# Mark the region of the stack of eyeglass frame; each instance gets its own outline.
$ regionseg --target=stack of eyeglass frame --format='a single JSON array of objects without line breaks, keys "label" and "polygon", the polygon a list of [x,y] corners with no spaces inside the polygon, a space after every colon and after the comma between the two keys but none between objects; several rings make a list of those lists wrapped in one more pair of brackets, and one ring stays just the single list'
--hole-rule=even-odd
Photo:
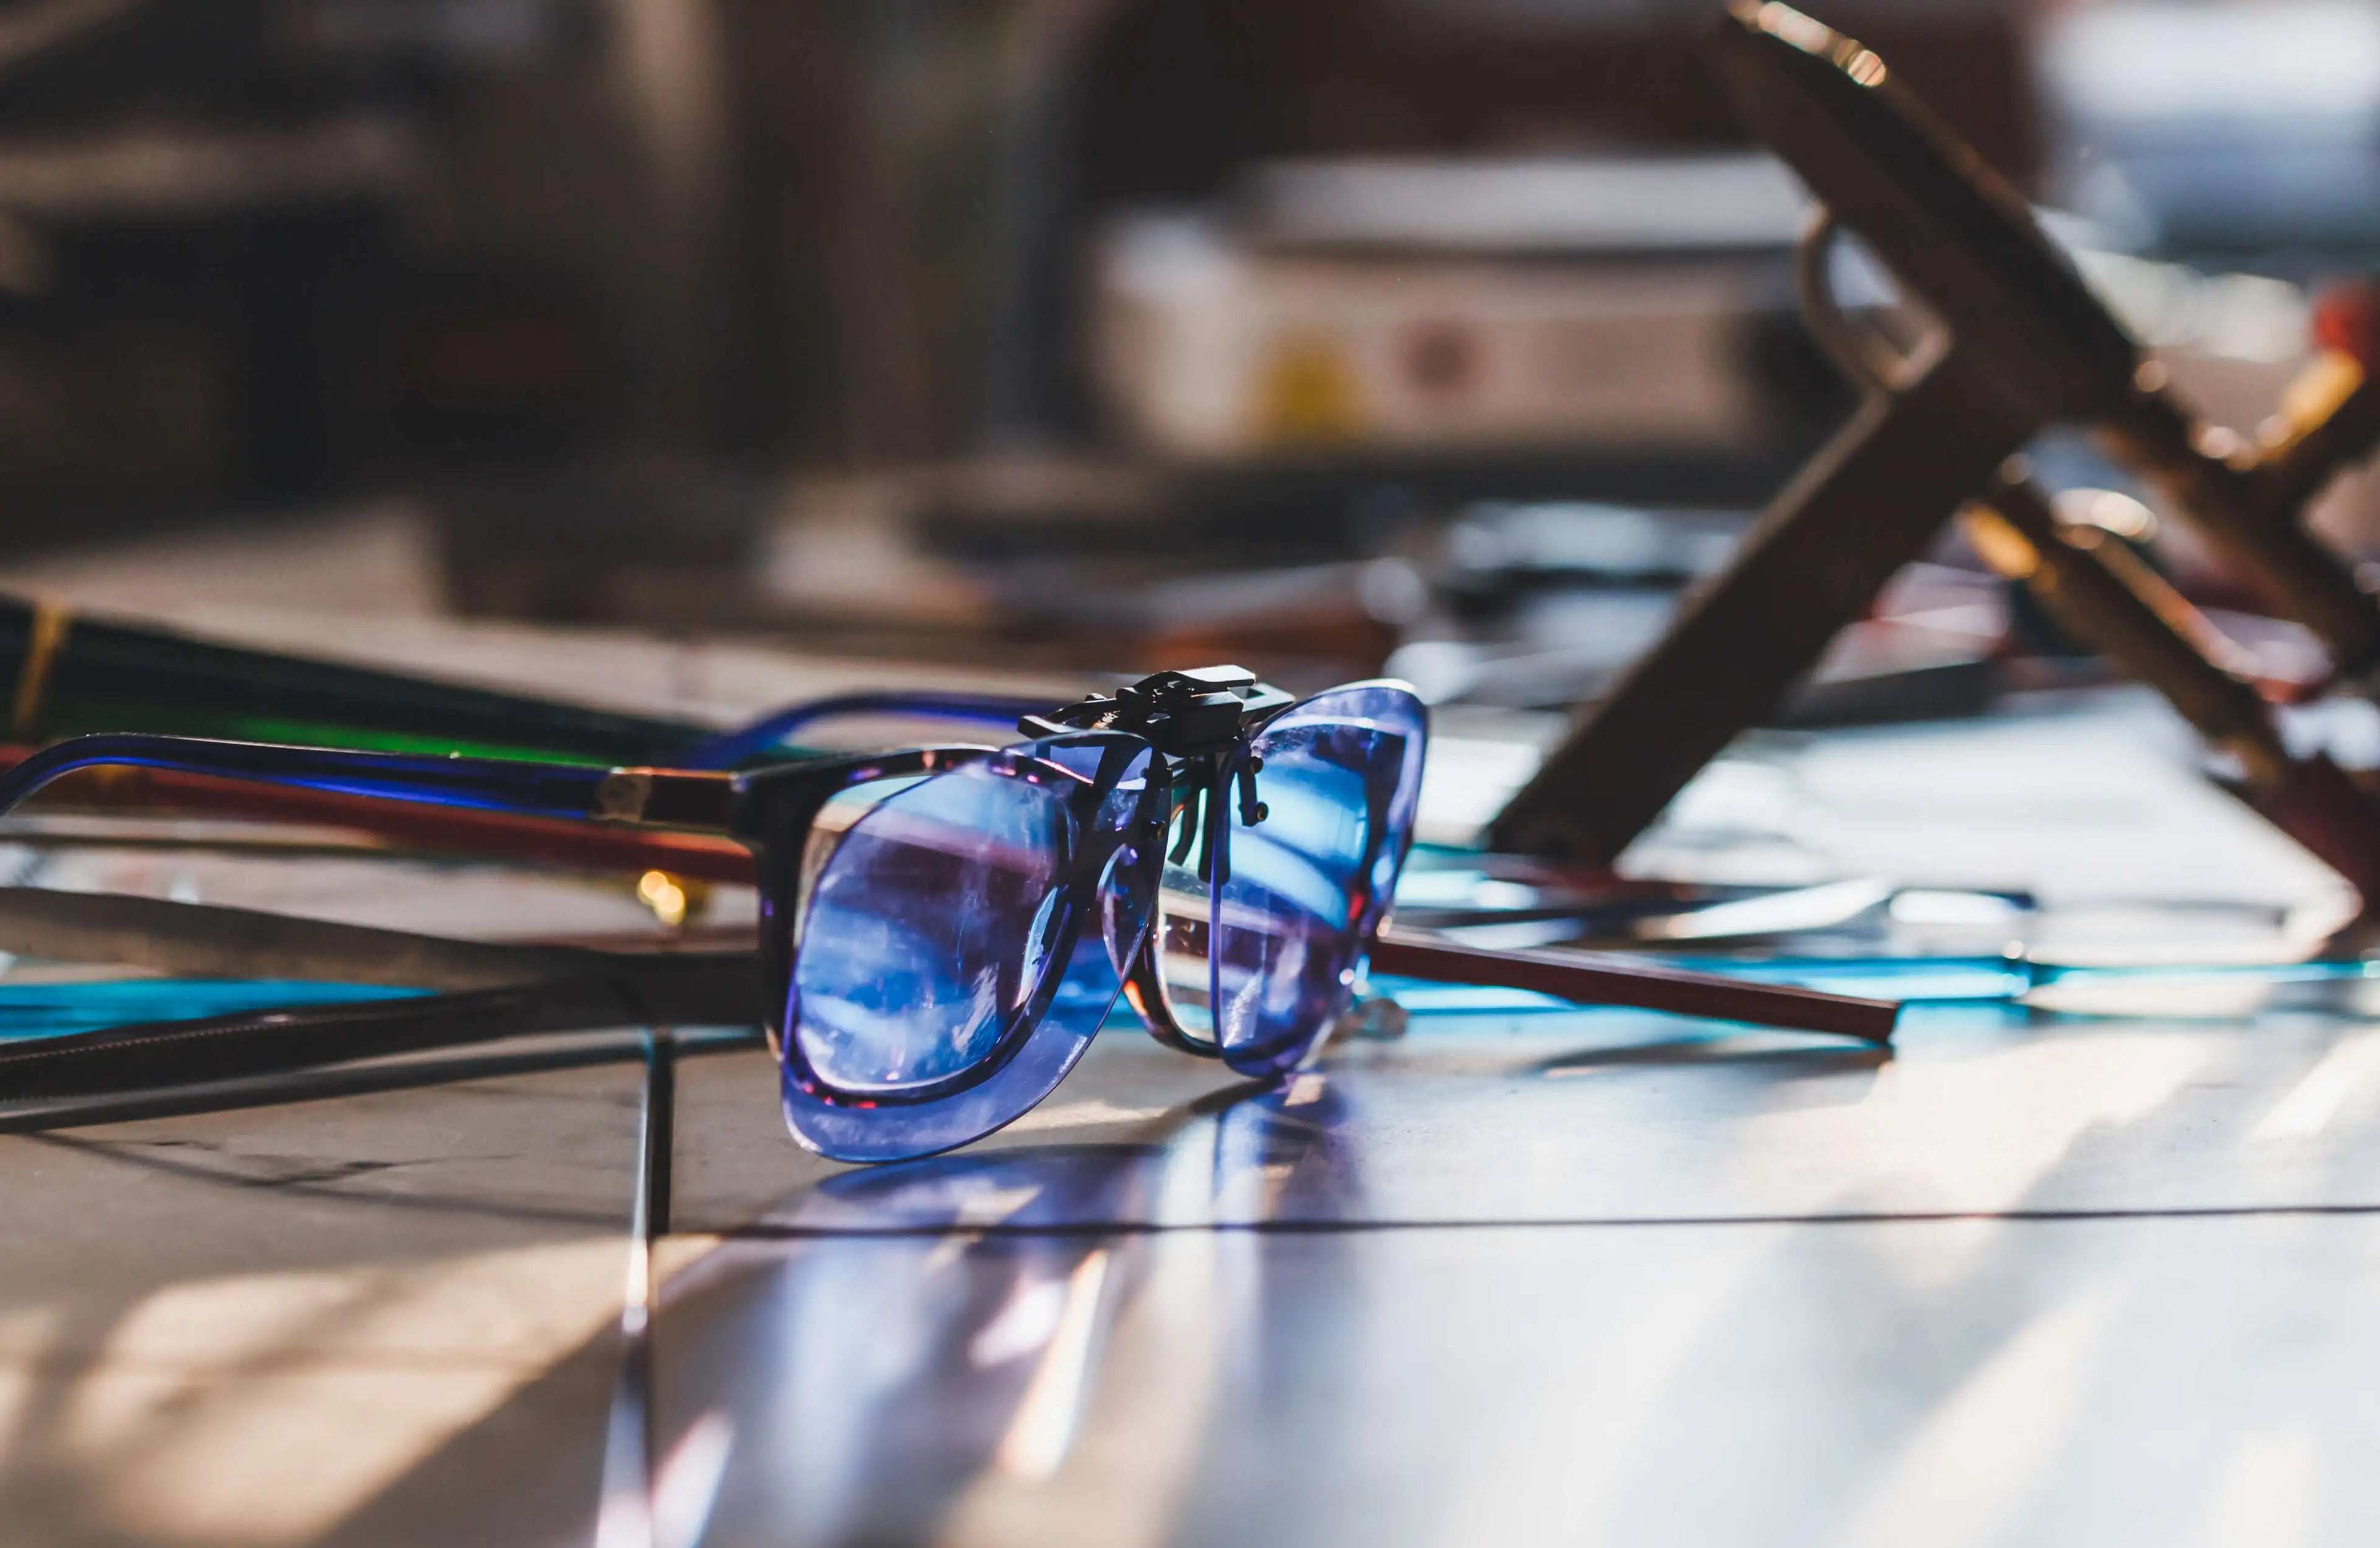
[{"label": "stack of eyeglass frame", "polygon": [[[249,740],[182,742],[151,733],[90,735],[1,754],[15,796],[61,769],[104,776],[84,797],[140,810],[178,809],[349,828],[431,853],[643,875],[656,913],[696,883],[760,881],[756,852],[670,802],[689,792],[715,803],[735,783],[726,770],[781,761],[787,738],[822,718],[873,712],[1002,724],[1010,732],[1055,708],[1044,700],[962,693],[860,694],[796,705],[729,732],[193,640],[147,626],[76,618],[55,607],[6,604],[17,642],[15,721],[29,741],[93,722],[234,732]],[[410,989],[414,998],[292,1005],[285,996],[225,1015],[73,1033],[0,1049],[0,1103],[67,1100],[72,1111],[0,1112],[0,1123],[90,1118],[88,1100],[138,1089],[202,1085],[554,1032],[626,1025],[750,1025],[764,950],[492,946],[156,900],[0,889],[0,948],[57,960],[115,963],[166,974]],[[1530,989],[1566,998],[1888,1041],[1897,1004],[1729,979],[1620,956],[1499,951],[1406,932],[1368,941],[1373,965],[1403,977]],[[398,768],[408,789],[475,780],[522,799],[422,806],[386,799],[373,771]],[[1163,674],[1140,686],[1222,675],[1255,684],[1239,668]]]}]

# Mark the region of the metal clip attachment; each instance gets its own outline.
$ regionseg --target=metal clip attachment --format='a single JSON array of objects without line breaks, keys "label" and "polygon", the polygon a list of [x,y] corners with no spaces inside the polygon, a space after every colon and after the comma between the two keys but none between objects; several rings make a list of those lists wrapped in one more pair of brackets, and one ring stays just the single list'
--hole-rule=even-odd
[{"label": "metal clip attachment", "polygon": [[1161,671],[1118,689],[1112,696],[1094,694],[1067,707],[1018,720],[1018,731],[1040,738],[1081,731],[1122,731],[1143,736],[1160,753],[1180,759],[1225,752],[1237,743],[1246,723],[1267,718],[1293,701],[1288,693],[1259,682],[1248,669],[1226,665],[1194,670]]},{"label": "metal clip attachment", "polygon": [[1262,761],[1253,756],[1234,757],[1248,732],[1293,704],[1293,695],[1261,682],[1247,669],[1225,665],[1184,671],[1165,671],[1117,690],[1113,695],[1096,695],[1061,709],[1019,720],[1018,731],[1039,739],[1087,731],[1119,731],[1141,736],[1170,762],[1172,786],[1184,796],[1184,825],[1171,859],[1182,865],[1196,844],[1200,879],[1218,882],[1229,878],[1228,840],[1223,831],[1226,787],[1236,780],[1242,826],[1256,826],[1269,814],[1257,796],[1256,776]]}]

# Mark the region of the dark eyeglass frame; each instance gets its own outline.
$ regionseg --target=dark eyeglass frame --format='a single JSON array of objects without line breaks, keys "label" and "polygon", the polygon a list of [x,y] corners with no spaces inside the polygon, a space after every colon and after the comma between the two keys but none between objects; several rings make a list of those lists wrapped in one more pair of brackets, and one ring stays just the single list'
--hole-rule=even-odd
[{"label": "dark eyeglass frame", "polygon": [[[934,746],[880,755],[821,755],[745,772],[577,766],[109,733],[75,738],[30,756],[0,780],[0,812],[74,769],[116,765],[326,793],[366,814],[383,804],[442,806],[503,825],[590,833],[625,827],[686,842],[689,832],[730,838],[749,853],[762,907],[758,981],[764,1025],[794,1087],[859,1108],[933,1103],[994,1077],[1027,1045],[1065,971],[1046,972],[1033,999],[1010,1019],[991,1054],[938,1082],[853,1097],[820,1082],[783,1022],[799,946],[788,910],[801,907],[804,858],[820,816],[837,795],[858,786],[983,767],[1025,779],[1074,780],[1075,793],[1096,805],[1145,751],[1154,771],[1129,822],[1151,901],[1126,972],[1135,1010],[1159,1041],[1186,1053],[1216,1058],[1222,1049],[1180,1026],[1160,980],[1151,929],[1165,829],[1178,810],[1192,809],[1174,859],[1184,860],[1196,835],[1202,878],[1229,865],[1219,838],[1228,794],[1237,786],[1242,820],[1262,820],[1248,750],[1252,740],[1297,702],[1234,667],[1159,676],[1019,723],[1039,741],[1014,747]],[[1759,987],[1611,961],[1559,964],[1400,940],[1385,947],[1431,977],[1465,977],[1451,956],[1494,970],[1476,974],[1580,997],[1774,1022],[1888,1041],[1892,1007],[1803,991]],[[915,712],[900,695],[857,695],[781,712],[747,732],[772,742],[788,725],[861,706],[868,711]],[[1114,750],[1089,781],[1047,755],[1092,748]],[[1064,886],[1089,886],[1104,864],[1106,852],[1089,854]],[[1370,947],[1387,901],[1367,903],[1359,948]],[[941,702],[928,707],[974,716],[991,705]],[[1078,898],[1067,928],[1078,934],[1089,919]],[[1329,1029],[1317,1025],[1303,1036],[1300,1057]]]},{"label": "dark eyeglass frame", "polygon": [[[925,1105],[960,1094],[996,1076],[1029,1040],[1063,981],[1063,972],[1046,972],[985,1057],[942,1079],[890,1091],[846,1094],[821,1078],[785,1022],[799,945],[792,913],[801,908],[804,857],[820,815],[837,795],[862,786],[977,768],[1036,782],[1074,781],[1069,799],[1097,805],[1145,754],[1151,772],[1124,837],[1135,839],[1149,908],[1135,940],[1123,944],[1145,1023],[1168,1046],[1213,1058],[1217,1047],[1186,1033],[1171,1013],[1149,948],[1165,831],[1184,802],[1192,816],[1182,841],[1199,836],[1199,875],[1206,879],[1229,865],[1220,833],[1226,787],[1240,785],[1242,817],[1259,816],[1246,743],[1297,701],[1235,667],[1168,673],[1019,723],[1039,740],[1003,749],[952,744],[879,754],[820,756],[742,772],[580,766],[287,746],[128,733],[101,733],[71,739],[28,756],[0,780],[0,813],[62,776],[86,768],[127,766],[410,804],[429,804],[520,817],[594,822],[730,837],[752,853],[759,906],[760,1020],[793,1086],[827,1103],[868,1107]],[[793,727],[826,713],[914,708],[891,695],[799,707],[747,727],[743,750],[773,742]],[[1069,957],[1090,913],[1082,903],[1112,856],[1113,847],[1086,852],[1062,884],[1075,899],[1054,958]],[[1098,750],[1099,773],[1086,782],[1050,754]],[[960,712],[958,704],[937,699],[929,707]],[[990,707],[978,699],[962,712]]]},{"label": "dark eyeglass frame", "polygon": [[[0,812],[4,814],[53,780],[87,768],[128,767],[282,786],[408,804],[426,804],[524,817],[587,822],[731,838],[751,851],[762,912],[761,961],[766,980],[776,980],[789,967],[793,946],[783,914],[794,903],[804,844],[817,817],[838,793],[871,782],[932,775],[972,765],[1017,764],[1021,750],[964,745],[924,747],[883,755],[833,755],[739,773],[527,763],[506,760],[297,747],[135,733],[96,733],[67,740],[28,756],[0,779]],[[772,1039],[783,1034],[773,1012],[766,1020]]]}]

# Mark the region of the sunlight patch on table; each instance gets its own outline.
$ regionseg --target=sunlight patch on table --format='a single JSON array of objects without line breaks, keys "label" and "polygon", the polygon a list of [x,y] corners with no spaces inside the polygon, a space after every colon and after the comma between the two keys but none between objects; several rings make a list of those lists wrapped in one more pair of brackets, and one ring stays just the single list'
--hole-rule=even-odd
[{"label": "sunlight patch on table", "polygon": [[[1577,1338],[1546,1348],[1532,1391],[1514,1394],[1500,1412],[1529,1416],[1529,1422],[1494,1448],[1489,1460],[1455,1491],[1436,1539],[1446,1545],[1553,1540],[1583,1543],[1604,1540],[1610,1514],[1629,1481],[1633,1442],[1662,1409],[1665,1397],[1703,1343],[1718,1327],[1778,1240],[1768,1232],[1742,1232],[1713,1239],[1614,1315],[1582,1321]],[[1559,1532],[1547,1538],[1548,1523],[1559,1522]]]},{"label": "sunlight patch on table", "polygon": [[289,1543],[312,1538],[364,1504],[620,1317],[622,1241],[613,1236],[419,1264],[374,1265],[311,1274],[263,1274],[176,1285],[159,1291],[127,1314],[67,1397],[60,1444],[65,1456],[104,1486],[104,1514],[129,1533],[162,1542]]},{"label": "sunlight patch on table", "polygon": [[2099,1287],[2047,1310],[2020,1329],[1946,1397],[1897,1457],[1835,1541],[1838,1548],[1896,1548],[1919,1542],[1935,1548],[1963,1548],[2001,1540],[2003,1530],[2058,1461],[2077,1424],[2108,1331],[2124,1296],[2114,1287]]},{"label": "sunlight patch on table", "polygon": [[2251,1435],[2241,1443],[2223,1469],[2198,1542],[2199,1548],[2293,1548],[2311,1541],[2311,1515],[2317,1476],[2317,1440],[2311,1425],[2299,1424]]},{"label": "sunlight patch on table", "polygon": [[2262,1143],[2311,1138],[2321,1134],[2341,1110],[2360,1095],[2367,1095],[2380,1081],[2380,1034],[2368,1033],[2342,1038],[2326,1052],[2257,1123],[2250,1133],[2251,1142]]},{"label": "sunlight patch on table", "polygon": [[1844,1195],[1836,1174],[1814,1170],[1807,1192],[1785,1202],[1791,1207],[1995,1211],[2018,1206],[2095,1130],[2119,1130],[2148,1118],[2170,1101],[2216,1051],[2210,1040],[2187,1034],[2127,1033],[2075,1034],[2009,1046],[1972,1058],[1900,1058],[1881,1067],[1869,1092],[1856,1107],[1779,1111],[1753,1117],[1742,1126],[1744,1164],[1768,1169],[1779,1154],[1835,1152],[1891,1158],[1881,1177],[1856,1195]]}]

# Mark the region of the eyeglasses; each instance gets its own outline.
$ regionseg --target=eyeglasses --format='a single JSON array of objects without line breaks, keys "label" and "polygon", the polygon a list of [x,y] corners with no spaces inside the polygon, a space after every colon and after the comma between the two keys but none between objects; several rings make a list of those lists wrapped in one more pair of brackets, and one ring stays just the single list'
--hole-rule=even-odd
[{"label": "eyeglasses", "polygon": [[[1303,1063],[1352,1002],[1409,848],[1427,739],[1427,710],[1404,684],[1366,682],[1297,700],[1235,667],[1169,673],[1019,723],[1030,741],[1013,747],[940,746],[880,755],[821,756],[738,774],[390,754],[113,733],[75,738],[28,756],[0,782],[0,811],[71,769],[118,764],[364,803],[437,807],[480,822],[482,837],[527,821],[574,833],[589,821],[742,846],[759,895],[759,1015],[782,1066],[784,1112],[800,1142],[839,1161],[887,1161],[928,1155],[977,1140],[1034,1107],[1078,1061],[1121,995],[1160,1040],[1253,1076],[1276,1076]],[[1765,998],[1802,1013],[1829,996],[1727,986],[1746,1008]]]},{"label": "eyeglasses", "polygon": [[691,720],[606,710],[592,706],[195,637],[150,623],[82,616],[57,605],[0,594],[0,739],[25,747],[73,734],[137,727],[144,732],[395,752],[464,753],[494,757],[723,770],[775,756],[787,737],[822,720],[875,715],[1005,724],[1046,707],[1047,700],[965,691],[852,693],[794,705],[724,732]]}]

